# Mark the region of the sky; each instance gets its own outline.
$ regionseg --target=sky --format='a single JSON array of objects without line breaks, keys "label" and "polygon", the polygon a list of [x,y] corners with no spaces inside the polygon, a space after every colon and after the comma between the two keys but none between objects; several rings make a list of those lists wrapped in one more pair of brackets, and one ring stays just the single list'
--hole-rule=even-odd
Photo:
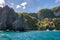
[{"label": "sky", "polygon": [[7,5],[12,8],[17,12],[37,12],[41,9],[46,8],[54,8],[52,7],[60,6],[60,0],[0,0],[0,7],[5,7],[3,6]]}]

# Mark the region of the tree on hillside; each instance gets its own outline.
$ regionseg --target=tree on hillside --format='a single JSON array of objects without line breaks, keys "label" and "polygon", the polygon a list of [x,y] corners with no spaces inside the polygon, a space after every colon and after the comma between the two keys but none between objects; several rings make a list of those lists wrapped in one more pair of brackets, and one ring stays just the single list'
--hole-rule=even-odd
[{"label": "tree on hillside", "polygon": [[37,13],[29,13],[29,15],[34,17],[38,19],[38,17]]},{"label": "tree on hillside", "polygon": [[30,29],[32,30],[37,29],[37,25],[36,22],[37,24],[37,19],[36,18],[29,15],[27,15],[24,17],[28,20],[26,21],[29,26]]},{"label": "tree on hillside", "polygon": [[53,22],[54,22],[55,28],[55,29],[60,30],[60,18],[55,18]]}]

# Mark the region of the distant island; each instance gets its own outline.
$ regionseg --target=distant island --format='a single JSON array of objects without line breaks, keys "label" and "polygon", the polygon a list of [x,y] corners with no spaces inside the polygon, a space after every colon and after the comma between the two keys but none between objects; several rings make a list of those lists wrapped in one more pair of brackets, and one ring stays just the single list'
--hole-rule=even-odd
[{"label": "distant island", "polygon": [[[3,31],[8,31],[6,30],[13,31],[27,31],[32,30],[30,31],[35,30],[43,30],[41,31],[49,29],[50,30],[60,30],[60,6],[55,7],[50,9],[46,8],[42,9],[35,13],[31,13],[23,12],[15,12],[13,8],[10,8],[7,4],[6,6],[2,8],[0,6],[0,30]],[[28,8],[28,10],[29,10],[29,9]]]}]

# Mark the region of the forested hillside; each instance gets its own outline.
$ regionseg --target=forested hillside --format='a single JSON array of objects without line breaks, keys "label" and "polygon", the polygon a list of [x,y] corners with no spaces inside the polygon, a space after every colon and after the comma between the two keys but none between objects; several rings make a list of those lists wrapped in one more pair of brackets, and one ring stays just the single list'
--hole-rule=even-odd
[{"label": "forested hillside", "polygon": [[15,12],[13,8],[11,8],[6,5],[6,6],[2,8],[0,6],[0,30],[4,30],[4,31],[8,30],[13,31],[18,31],[16,30],[22,31],[35,30],[46,30],[47,29],[52,30],[56,29],[54,30],[60,30],[60,6],[59,6],[49,9],[48,8],[40,9],[38,12],[34,13],[20,12]]}]

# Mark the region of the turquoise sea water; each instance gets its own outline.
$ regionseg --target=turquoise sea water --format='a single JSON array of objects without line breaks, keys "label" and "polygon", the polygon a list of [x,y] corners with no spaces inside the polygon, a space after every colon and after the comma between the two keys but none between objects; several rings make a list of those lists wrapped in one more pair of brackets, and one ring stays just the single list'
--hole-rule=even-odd
[{"label": "turquoise sea water", "polygon": [[60,40],[60,31],[31,31],[29,32],[0,32],[0,40]]}]

